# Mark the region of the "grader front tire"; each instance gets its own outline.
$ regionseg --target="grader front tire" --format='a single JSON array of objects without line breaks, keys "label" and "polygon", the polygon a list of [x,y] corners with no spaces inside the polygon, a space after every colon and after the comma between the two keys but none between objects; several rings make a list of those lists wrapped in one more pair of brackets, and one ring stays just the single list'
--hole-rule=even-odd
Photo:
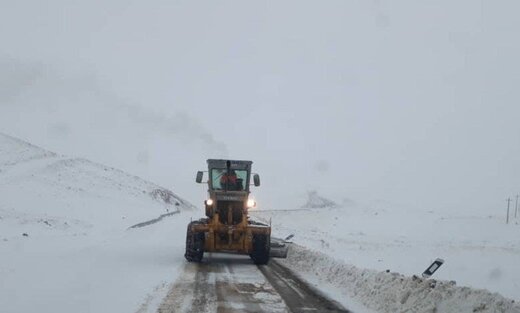
[{"label": "grader front tire", "polygon": [[269,262],[270,246],[270,236],[266,235],[253,235],[253,250],[250,256],[254,263],[258,265],[264,265]]},{"label": "grader front tire", "polygon": [[192,223],[190,223],[187,228],[186,243],[186,248],[185,257],[187,261],[192,262],[201,262],[204,252],[204,244],[205,236],[203,232],[193,233],[191,230]]}]

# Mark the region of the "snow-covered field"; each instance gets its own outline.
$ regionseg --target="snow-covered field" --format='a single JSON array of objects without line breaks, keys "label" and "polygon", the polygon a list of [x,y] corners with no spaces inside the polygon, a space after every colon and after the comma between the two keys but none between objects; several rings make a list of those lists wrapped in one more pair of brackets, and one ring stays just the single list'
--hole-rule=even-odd
[{"label": "snow-covered field", "polygon": [[[118,170],[81,159],[62,156],[0,133],[0,300],[2,312],[154,312],[183,269],[184,236],[185,226],[191,217],[198,217],[203,213],[169,190]],[[281,261],[337,300],[357,312],[520,312],[511,299],[520,300],[519,282],[520,246],[515,239],[520,233],[516,220],[507,226],[501,217],[404,209],[380,203],[363,205],[350,201],[338,205],[312,192],[305,206],[294,210],[257,210],[251,214],[265,220],[272,219],[274,236],[282,237],[293,234],[294,245],[287,260]],[[439,257],[447,261],[434,276],[439,282],[421,280],[411,276],[421,273],[431,261]]]},{"label": "snow-covered field", "polygon": [[[168,190],[120,171],[84,160],[65,157],[39,148],[11,137],[0,134],[0,311],[8,313],[21,312],[136,312],[167,291],[169,283],[174,280],[183,261],[184,239],[183,232],[194,207]],[[178,212],[152,227],[128,228],[134,225],[172,212]]]},{"label": "snow-covered field", "polygon": [[[448,281],[450,285],[465,286],[497,292],[510,299],[520,300],[520,244],[517,239],[520,235],[520,227],[515,220],[507,226],[504,218],[497,216],[481,216],[468,214],[442,213],[426,210],[413,210],[396,207],[380,202],[369,205],[361,205],[351,201],[338,205],[314,193],[309,193],[309,198],[304,208],[292,210],[260,210],[252,214],[266,220],[272,219],[274,234],[281,238],[294,233],[293,242],[310,249],[294,248],[300,256],[289,260],[291,266],[295,266],[303,273],[310,274],[309,278],[322,283],[326,281],[338,283],[345,293],[356,293],[355,299],[379,310],[386,307],[389,313],[397,307],[390,305],[391,301],[385,305],[374,303],[375,293],[382,297],[392,298],[399,304],[399,299],[408,289],[404,288],[394,293],[380,290],[395,290],[396,286],[391,274],[379,278],[380,286],[373,283],[357,288],[353,282],[357,278],[375,276],[379,272],[401,273],[408,277],[421,274],[436,258],[444,258],[445,264],[434,274],[433,278]],[[487,292],[474,292],[467,287],[459,301],[464,298],[468,304],[467,310],[478,308],[479,300],[492,308],[490,301],[509,303],[513,300],[496,299]],[[422,309],[427,312],[429,301],[422,293]],[[465,312],[455,300],[447,306]],[[437,308],[438,312],[448,312],[445,303]],[[410,308],[411,312],[419,312],[419,306]],[[368,289],[373,291],[372,297],[367,297]],[[478,305],[468,308],[475,303],[470,301],[471,296]],[[385,280],[394,282],[385,286]],[[414,299],[416,305],[421,301]],[[317,251],[323,255],[316,256]],[[305,256],[310,259],[301,260]],[[405,279],[406,284],[412,285]]]}]

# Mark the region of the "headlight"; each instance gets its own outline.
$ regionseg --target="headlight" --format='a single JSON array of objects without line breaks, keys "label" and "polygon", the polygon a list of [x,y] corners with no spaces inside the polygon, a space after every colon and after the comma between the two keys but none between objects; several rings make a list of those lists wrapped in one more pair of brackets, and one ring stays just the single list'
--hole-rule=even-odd
[{"label": "headlight", "polygon": [[249,208],[253,208],[256,207],[256,201],[252,199],[248,199],[247,203],[247,207]]},{"label": "headlight", "polygon": [[213,204],[213,200],[211,199],[207,199],[205,202],[206,205],[208,206],[212,206]]}]

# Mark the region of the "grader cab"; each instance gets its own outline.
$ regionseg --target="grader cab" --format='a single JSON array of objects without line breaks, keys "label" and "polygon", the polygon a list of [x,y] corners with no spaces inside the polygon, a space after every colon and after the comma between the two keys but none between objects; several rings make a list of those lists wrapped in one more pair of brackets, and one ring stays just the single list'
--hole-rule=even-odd
[{"label": "grader cab", "polygon": [[[253,221],[248,216],[248,209],[252,208],[257,204],[249,198],[251,177],[255,186],[261,185],[259,175],[251,173],[252,161],[225,160],[210,159],[206,161],[208,165],[207,180],[209,197],[205,202],[205,209],[206,217],[189,223],[187,229],[185,258],[191,262],[200,262],[205,252],[217,252],[241,254],[249,255],[255,264],[267,264],[269,260],[271,227],[269,225]],[[198,171],[196,179],[197,183],[203,183],[204,172]]]}]

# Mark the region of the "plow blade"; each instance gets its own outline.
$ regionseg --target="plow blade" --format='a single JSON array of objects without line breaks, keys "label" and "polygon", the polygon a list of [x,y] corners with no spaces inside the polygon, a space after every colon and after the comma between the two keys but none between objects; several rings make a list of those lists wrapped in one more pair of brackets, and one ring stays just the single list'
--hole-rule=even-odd
[{"label": "plow blade", "polygon": [[288,254],[289,244],[282,239],[271,237],[270,253],[270,257],[281,258],[286,258]]}]

